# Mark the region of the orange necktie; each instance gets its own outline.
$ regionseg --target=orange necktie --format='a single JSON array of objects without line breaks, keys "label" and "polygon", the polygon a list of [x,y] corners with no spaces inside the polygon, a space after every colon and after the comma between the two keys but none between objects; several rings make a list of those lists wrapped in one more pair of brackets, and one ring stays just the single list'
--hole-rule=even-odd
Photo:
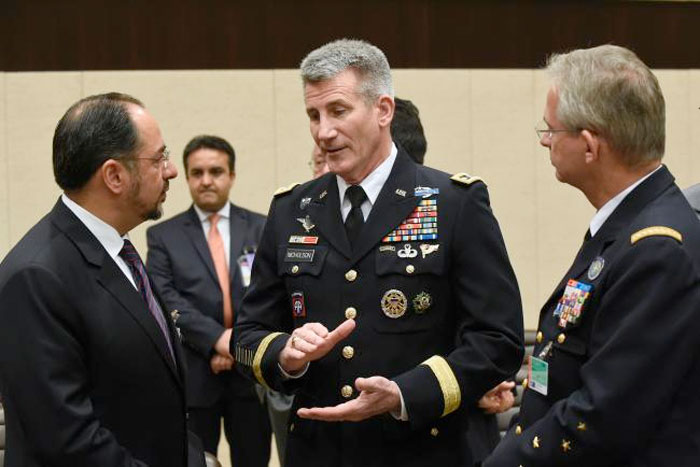
[{"label": "orange necktie", "polygon": [[223,240],[217,226],[220,217],[219,214],[213,214],[209,216],[210,228],[208,235],[208,244],[212,257],[223,297],[223,310],[224,326],[231,329],[233,321],[233,313],[231,300],[229,274]]}]

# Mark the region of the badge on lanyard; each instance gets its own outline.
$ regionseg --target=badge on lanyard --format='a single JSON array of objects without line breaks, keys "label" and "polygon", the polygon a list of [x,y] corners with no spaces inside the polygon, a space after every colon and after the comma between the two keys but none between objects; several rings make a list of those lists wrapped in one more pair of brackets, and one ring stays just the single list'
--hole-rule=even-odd
[{"label": "badge on lanyard", "polygon": [[244,250],[244,254],[240,256],[237,260],[238,266],[241,273],[241,277],[242,283],[244,287],[248,287],[250,284],[252,267],[254,259],[255,253],[256,252],[252,251]]},{"label": "badge on lanyard", "polygon": [[548,389],[548,362],[533,356],[531,356],[529,361],[528,370],[528,387],[533,390],[545,396],[547,395]]},{"label": "badge on lanyard", "polygon": [[576,324],[579,320],[581,316],[585,302],[589,297],[592,289],[592,285],[577,281],[573,279],[569,279],[565,290],[554,311],[553,316],[559,319],[558,325],[562,328],[566,328],[568,324]]}]

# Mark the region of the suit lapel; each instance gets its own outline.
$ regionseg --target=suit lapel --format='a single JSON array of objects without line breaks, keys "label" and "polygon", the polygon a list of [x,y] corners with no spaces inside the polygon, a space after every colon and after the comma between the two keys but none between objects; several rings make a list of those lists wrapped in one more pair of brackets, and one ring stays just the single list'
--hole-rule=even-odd
[{"label": "suit lapel", "polygon": [[248,219],[244,212],[231,203],[229,215],[230,227],[230,247],[229,270],[229,279],[233,287],[235,277],[239,274],[238,261],[239,254],[243,249],[246,238],[246,234],[248,231]]},{"label": "suit lapel", "polygon": [[370,250],[407,217],[418,204],[422,198],[414,196],[414,189],[416,185],[416,165],[407,156],[403,155],[401,149],[395,161],[389,177],[382,188],[360,234],[352,254],[351,263],[356,263]]},{"label": "suit lapel", "polygon": [[218,284],[218,277],[215,270],[210,250],[205,238],[199,218],[193,206],[188,210],[188,214],[182,226],[193,245],[195,250],[200,257],[208,272],[216,284]]},{"label": "suit lapel", "polygon": [[[306,210],[312,222],[315,226],[329,243],[344,256],[349,259],[351,256],[351,248],[344,227],[340,210],[340,204],[336,179],[334,174],[328,174],[328,184],[319,184],[319,190],[311,195],[312,199]],[[313,230],[309,233],[313,234]],[[299,227],[301,230],[301,223]]]},{"label": "suit lapel", "polygon": [[[59,200],[51,214],[54,222],[76,246],[87,262],[98,269],[96,279],[133,318],[146,333],[162,358],[170,369],[180,385],[182,383],[161,330],[140,294],[131,284],[117,265],[108,255],[100,243],[76,216]],[[175,347],[174,340],[177,338],[169,324],[171,338]],[[166,319],[167,323],[171,319]]]}]

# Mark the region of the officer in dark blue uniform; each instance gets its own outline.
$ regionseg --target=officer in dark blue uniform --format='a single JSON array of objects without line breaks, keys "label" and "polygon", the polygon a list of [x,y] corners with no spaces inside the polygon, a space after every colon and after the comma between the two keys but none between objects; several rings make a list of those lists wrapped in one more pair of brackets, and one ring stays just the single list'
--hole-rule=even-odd
[{"label": "officer in dark blue uniform", "polygon": [[394,106],[389,65],[380,49],[360,41],[339,40],[314,51],[302,63],[306,107],[314,140],[325,154],[331,173],[305,184],[280,190],[273,201],[254,265],[251,286],[237,317],[234,349],[239,369],[266,386],[297,394],[289,428],[285,466],[471,466],[459,446],[467,406],[474,405],[483,394],[517,370],[522,357],[522,314],[517,284],[482,180],[463,174],[451,176],[416,164],[391,142],[390,127]]},{"label": "officer in dark blue uniform", "polygon": [[700,379],[700,224],[661,159],[664,151],[664,100],[655,76],[630,50],[608,45],[551,57],[547,69],[552,79],[545,109],[543,127],[538,132],[542,146],[548,147],[557,178],[580,189],[597,210],[582,246],[571,267],[542,308],[520,416],[484,466],[697,466],[700,458],[700,398],[696,397]]}]

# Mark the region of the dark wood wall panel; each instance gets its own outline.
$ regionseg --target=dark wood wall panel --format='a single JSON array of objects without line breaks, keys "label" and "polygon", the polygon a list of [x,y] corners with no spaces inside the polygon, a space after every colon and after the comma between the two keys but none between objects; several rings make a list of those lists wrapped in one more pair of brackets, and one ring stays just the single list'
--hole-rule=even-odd
[{"label": "dark wood wall panel", "polygon": [[551,1],[383,0],[263,0],[251,1],[217,0],[0,0],[0,71],[66,70],[277,68],[294,68],[309,50],[337,37],[365,38],[386,51],[393,68],[530,68],[540,66],[549,52],[610,42],[631,47],[651,66],[659,68],[700,68],[700,2]]}]

